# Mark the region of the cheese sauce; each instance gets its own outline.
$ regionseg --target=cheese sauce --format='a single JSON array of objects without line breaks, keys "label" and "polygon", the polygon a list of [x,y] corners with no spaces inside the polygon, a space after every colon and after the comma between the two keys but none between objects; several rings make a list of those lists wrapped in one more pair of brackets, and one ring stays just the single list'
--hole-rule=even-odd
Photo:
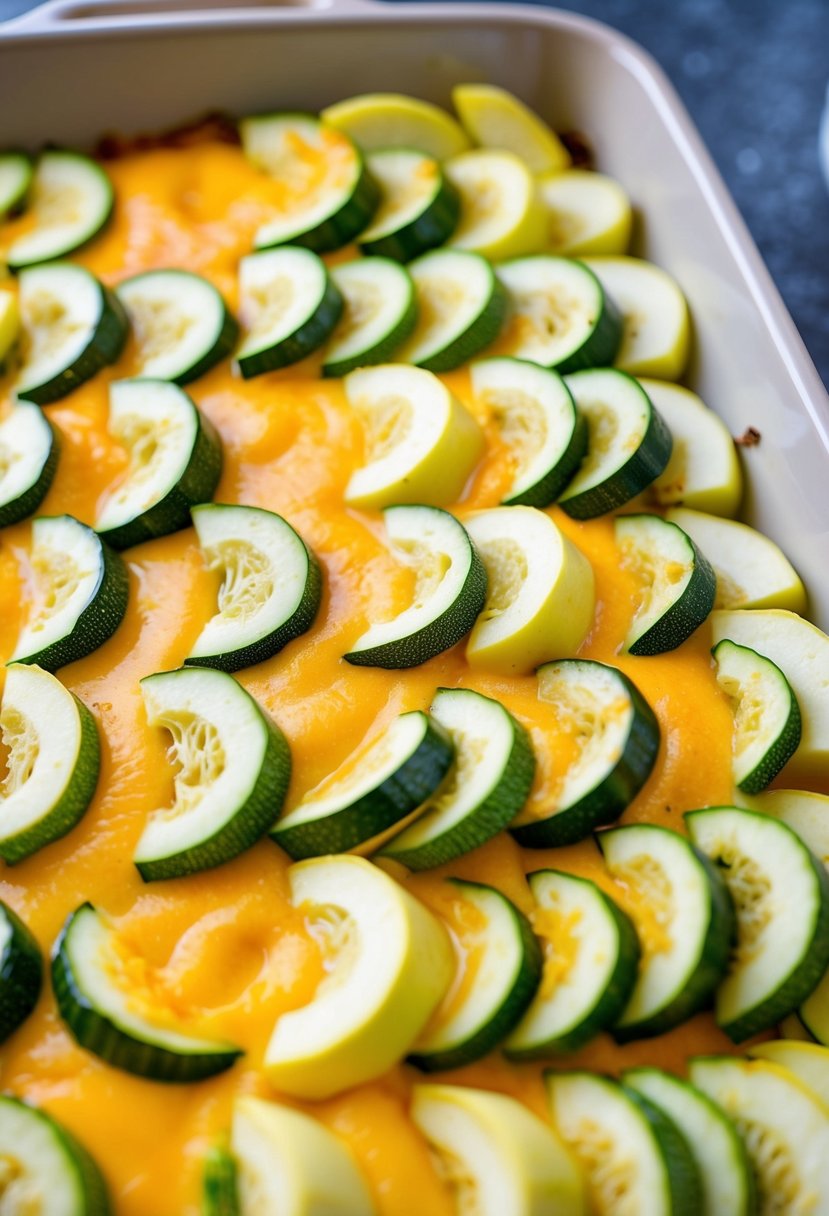
[{"label": "cheese sauce", "polygon": [[[319,947],[287,897],[287,858],[267,839],[231,864],[180,880],[143,884],[130,858],[149,812],[172,801],[172,778],[163,731],[148,729],[139,692],[139,677],[180,665],[215,607],[217,578],[206,571],[192,529],[128,550],[131,603],[118,634],[91,656],[61,670],[60,677],[95,712],[103,739],[102,777],[91,809],[69,836],[0,875],[0,895],[25,919],[47,956],[67,916],[86,899],[108,912],[121,932],[137,1001],[159,1008],[159,1019],[242,1045],[247,1055],[230,1073],[195,1085],[165,1086],[120,1073],[77,1047],[58,1017],[48,980],[35,1012],[0,1052],[0,1087],[40,1104],[68,1126],[94,1155],[109,1182],[118,1216],[198,1216],[201,1161],[214,1136],[228,1127],[235,1094],[274,1096],[259,1071],[265,1046],[278,1016],[309,1001],[324,970]],[[315,628],[274,658],[237,676],[278,723],[290,742],[295,767],[287,809],[345,759],[364,737],[405,709],[427,708],[437,686],[470,686],[503,702],[530,730],[540,763],[531,802],[540,808],[555,792],[559,756],[554,708],[537,700],[536,681],[469,671],[462,645],[405,674],[350,666],[341,659],[371,620],[390,617],[410,603],[414,574],[395,563],[383,543],[380,517],[343,507],[343,488],[363,453],[363,438],[338,382],[318,379],[318,362],[312,361],[243,383],[227,361],[187,389],[221,434],[225,466],[215,501],[258,505],[284,514],[313,549],[325,570],[325,593]],[[235,146],[210,143],[129,154],[107,165],[118,195],[115,218],[105,233],[74,258],[110,284],[143,269],[180,266],[208,276],[236,308],[238,259],[251,249],[254,230],[284,204],[277,186],[248,164]],[[731,724],[729,706],[715,683],[705,627],[675,653],[639,660],[618,653],[637,601],[636,577],[621,567],[609,520],[575,524],[554,508],[553,517],[594,566],[598,596],[594,627],[580,654],[616,664],[634,680],[658,716],[664,739],[654,773],[623,819],[681,827],[683,810],[731,800]],[[303,1104],[351,1145],[373,1187],[381,1216],[452,1216],[452,1204],[405,1109],[415,1071],[402,1065],[381,1080],[317,1105]],[[40,514],[71,513],[86,523],[127,466],[125,453],[107,432],[107,385],[135,368],[135,351],[129,346],[120,362],[47,411],[63,440],[56,478]],[[443,879],[449,874],[495,884],[527,912],[532,907],[524,872],[554,865],[593,878],[613,893],[594,843],[547,851],[522,850],[506,835],[441,870],[408,878],[410,889],[436,910],[450,905]],[[732,1050],[707,1014],[659,1039],[619,1048],[604,1036],[567,1063],[610,1071],[644,1061],[679,1070],[690,1053]],[[0,661],[8,659],[31,598],[28,523],[0,532]],[[457,513],[497,504],[510,477],[509,458],[491,420],[475,408],[464,371],[445,378],[487,430],[488,451]],[[509,1092],[544,1114],[540,1066],[514,1066],[495,1056],[446,1078]],[[7,409],[12,386],[5,381],[0,390]]]}]

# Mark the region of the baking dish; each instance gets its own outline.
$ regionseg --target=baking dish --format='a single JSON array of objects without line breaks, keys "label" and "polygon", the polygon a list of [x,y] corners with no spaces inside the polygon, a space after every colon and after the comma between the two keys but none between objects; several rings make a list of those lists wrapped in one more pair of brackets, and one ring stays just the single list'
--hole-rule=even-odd
[{"label": "baking dish", "polygon": [[389,6],[369,0],[312,0],[308,4],[255,2],[238,8],[148,0],[56,0],[4,25],[0,33],[0,143],[39,144],[46,140],[87,146],[104,130],[153,130],[220,108],[241,113],[282,106],[318,108],[345,95],[367,90],[398,90],[446,103],[451,86],[461,80],[491,80],[515,91],[559,128],[586,132],[601,168],[619,179],[634,199],[639,218],[634,248],[675,274],[691,303],[697,339],[687,381],[722,415],[736,437],[754,426],[761,442],[742,450],[749,483],[743,516],[780,542],[807,579],[813,619],[829,628],[829,507],[825,489],[829,465],[829,397],[729,195],[675,91],[652,59],[634,43],[604,25],[569,13],[512,4]]}]

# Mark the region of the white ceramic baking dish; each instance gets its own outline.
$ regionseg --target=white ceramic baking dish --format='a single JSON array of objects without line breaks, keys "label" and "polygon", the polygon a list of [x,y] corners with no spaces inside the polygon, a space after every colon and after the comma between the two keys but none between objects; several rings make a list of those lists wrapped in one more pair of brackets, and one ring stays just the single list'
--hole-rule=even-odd
[{"label": "white ceramic baking dish", "polygon": [[753,425],[763,436],[758,446],[743,450],[749,484],[744,516],[781,542],[808,582],[815,621],[829,629],[829,398],[747,231],[676,93],[652,59],[632,42],[605,26],[569,13],[517,5],[385,5],[367,0],[323,0],[305,5],[252,0],[243,7],[216,7],[216,1],[114,0],[58,0],[0,28],[0,143],[37,145],[46,140],[88,145],[104,130],[130,132],[163,128],[215,108],[241,113],[282,106],[316,108],[349,94],[370,90],[399,90],[446,103],[453,83],[474,79],[498,82],[522,96],[559,128],[586,132],[601,168],[620,179],[634,199],[640,217],[635,248],[675,274],[691,302],[697,338],[688,381],[724,418],[736,436]]}]

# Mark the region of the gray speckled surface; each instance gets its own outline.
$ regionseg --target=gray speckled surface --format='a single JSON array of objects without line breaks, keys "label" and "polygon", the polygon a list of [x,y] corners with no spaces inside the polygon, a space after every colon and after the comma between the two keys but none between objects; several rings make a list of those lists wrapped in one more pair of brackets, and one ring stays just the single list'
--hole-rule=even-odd
[{"label": "gray speckled surface", "polygon": [[[685,101],[747,221],[824,380],[829,386],[829,194],[820,171],[817,151],[819,122],[829,76],[829,0],[559,0],[558,6],[603,20],[639,41],[660,61]],[[33,7],[31,0],[0,0],[0,20]]]}]

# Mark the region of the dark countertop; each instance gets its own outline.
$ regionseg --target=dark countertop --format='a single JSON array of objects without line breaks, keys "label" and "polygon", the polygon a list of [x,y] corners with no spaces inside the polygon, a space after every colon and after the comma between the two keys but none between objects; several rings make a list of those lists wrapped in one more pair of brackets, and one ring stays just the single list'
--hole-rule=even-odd
[{"label": "dark countertop", "polygon": [[[672,0],[559,0],[558,6],[603,20],[639,41],[656,57],[676,85],[747,221],[825,383],[829,386],[829,191],[820,171],[817,151],[819,122],[829,80],[829,0]],[[0,20],[34,7],[32,0],[0,0]]]}]

